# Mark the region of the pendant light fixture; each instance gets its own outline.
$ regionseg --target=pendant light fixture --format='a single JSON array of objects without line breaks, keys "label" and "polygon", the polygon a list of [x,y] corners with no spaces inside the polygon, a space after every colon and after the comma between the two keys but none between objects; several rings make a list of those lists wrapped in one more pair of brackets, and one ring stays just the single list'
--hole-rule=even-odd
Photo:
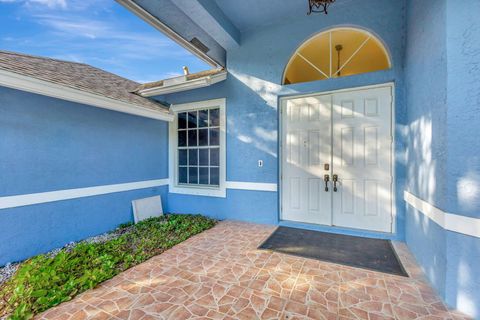
[{"label": "pendant light fixture", "polygon": [[331,4],[335,2],[335,0],[308,0],[309,4],[309,12],[306,14],[309,15],[312,13],[323,13],[328,14],[328,8],[330,5]]}]

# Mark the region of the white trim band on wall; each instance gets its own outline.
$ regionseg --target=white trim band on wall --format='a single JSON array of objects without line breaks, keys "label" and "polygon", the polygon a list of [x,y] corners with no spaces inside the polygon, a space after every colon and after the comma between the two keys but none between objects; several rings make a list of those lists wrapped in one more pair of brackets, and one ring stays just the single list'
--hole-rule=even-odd
[{"label": "white trim band on wall", "polygon": [[[0,209],[4,209],[31,205],[59,201],[79,198],[106,194],[140,189],[164,186],[169,185],[169,178],[163,179],[151,180],[127,183],[107,185],[81,188],[69,189],[37,193],[10,196],[0,197]],[[226,181],[226,189],[277,192],[277,184],[273,183],[237,182],[239,181]]]},{"label": "white trim band on wall", "polygon": [[151,180],[127,183],[107,185],[82,188],[70,189],[38,193],[20,195],[0,197],[0,209],[4,209],[30,205],[78,198],[101,195],[106,194],[148,188],[163,186],[168,185],[169,179],[158,179],[156,180]]},{"label": "white trim band on wall", "polygon": [[447,230],[471,236],[480,238],[480,219],[445,212],[425,201],[419,198],[407,191],[404,191],[404,200],[410,205],[442,227]]},{"label": "white trim band on wall", "polygon": [[278,188],[276,183],[267,183],[247,182],[231,181],[227,181],[226,184],[226,188],[229,189],[246,190],[257,191],[261,191],[276,192]]}]

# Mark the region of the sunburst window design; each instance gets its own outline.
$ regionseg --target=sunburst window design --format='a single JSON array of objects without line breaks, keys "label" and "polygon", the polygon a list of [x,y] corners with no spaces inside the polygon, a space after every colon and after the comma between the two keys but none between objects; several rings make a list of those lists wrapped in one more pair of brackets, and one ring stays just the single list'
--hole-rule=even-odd
[{"label": "sunburst window design", "polygon": [[382,42],[369,32],[363,30],[352,28],[336,28],[321,33],[314,36],[302,44],[296,51],[288,63],[284,73],[283,84],[289,84],[321,80],[370,72],[388,69],[391,67],[391,62],[387,51]]}]

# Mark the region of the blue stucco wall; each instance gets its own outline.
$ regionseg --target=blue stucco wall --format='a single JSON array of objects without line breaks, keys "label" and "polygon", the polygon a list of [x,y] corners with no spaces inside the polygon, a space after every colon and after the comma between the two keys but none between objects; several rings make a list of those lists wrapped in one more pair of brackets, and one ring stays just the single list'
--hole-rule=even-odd
[{"label": "blue stucco wall", "polygon": [[[167,163],[168,123],[88,106],[7,88],[0,86],[0,197],[69,189],[168,178]],[[162,195],[163,203],[167,202],[168,186],[152,188],[0,210],[0,265],[25,258],[77,240],[113,229],[120,223],[132,220],[131,200],[153,195]]]},{"label": "blue stucco wall", "polygon": [[480,294],[479,290],[480,286],[480,238],[465,235],[449,231],[446,234],[447,257],[446,272],[445,299],[448,304],[476,319],[480,319]]},{"label": "blue stucco wall", "polygon": [[447,26],[448,86],[447,100],[448,104],[447,133],[448,138],[447,147],[448,151],[447,168],[447,195],[446,211],[452,212],[480,219],[480,139],[478,139],[478,125],[480,121],[480,20],[478,16],[480,9],[480,0],[464,0],[460,6],[456,6],[454,1],[448,0],[447,5]]},{"label": "blue stucco wall", "polygon": [[447,270],[446,259],[447,261],[447,248],[446,239],[447,235],[444,229],[430,219],[422,213],[407,205],[406,230],[406,242],[410,250],[414,255],[418,264],[419,264],[430,282],[440,296],[445,300],[446,279],[445,275]]},{"label": "blue stucco wall", "polygon": [[[480,164],[478,152],[480,145],[477,132],[480,121],[480,23],[476,15],[480,10],[480,1],[465,1],[460,4],[447,0],[412,1],[408,1],[407,12],[407,40],[405,62],[406,101],[408,108],[408,190],[413,194],[446,212],[465,216],[480,217]],[[406,225],[406,242],[435,288],[450,306],[458,309],[475,318],[480,318],[480,268],[480,239],[466,235],[445,230],[414,208],[407,206]]]},{"label": "blue stucco wall", "polygon": [[[404,232],[404,215],[402,201],[402,192],[404,188],[405,164],[405,131],[406,115],[404,99],[403,70],[403,57],[405,38],[405,2],[401,1],[370,0],[359,6],[347,6],[326,16],[301,16],[291,20],[243,33],[241,47],[227,51],[228,80],[211,87],[157,97],[160,100],[172,103],[181,103],[227,97],[227,181],[278,183],[278,99],[283,96],[317,92],[390,82],[395,82],[396,94],[395,108],[396,159],[395,161],[397,211],[397,231],[394,237],[403,240]],[[391,70],[321,81],[283,86],[281,84],[284,68],[297,47],[307,39],[319,32],[335,26],[354,26],[371,31],[384,41],[392,57],[393,66]],[[203,197],[169,194],[169,211],[181,211],[187,202],[190,211],[211,212],[221,218],[228,217],[257,222],[278,223],[278,193],[271,193],[248,191],[243,192],[230,190],[226,199],[208,198],[208,202]],[[268,206],[261,205],[255,200],[260,197],[267,198]],[[256,164],[259,159],[264,160],[264,165],[261,169]],[[241,210],[235,207],[242,202]]]},{"label": "blue stucco wall", "polygon": [[[447,89],[446,50],[446,1],[429,0],[431,1],[410,1],[407,11],[407,40],[405,60],[405,78],[407,95],[409,144],[408,149],[408,190],[418,197],[438,207],[444,206],[446,190],[445,172],[446,156],[445,150],[446,138]],[[446,257],[446,235],[443,229],[428,218],[411,207],[407,207],[408,211],[406,218],[406,239],[407,243],[437,291],[443,296],[445,291]]]},{"label": "blue stucco wall", "polygon": [[[480,218],[480,141],[479,137],[480,111],[480,20],[478,16],[480,9],[480,0],[464,0],[459,7],[453,1],[447,0],[447,67],[448,75],[447,98],[447,164],[446,179],[447,187],[445,211],[474,218]],[[480,239],[448,231],[447,236],[446,298],[447,302],[474,317],[480,319]]]},{"label": "blue stucco wall", "polygon": [[447,184],[445,178],[447,156],[445,152],[446,138],[447,96],[447,86],[446,25],[445,0],[431,0],[429,1],[413,1],[409,2],[407,21],[407,41],[405,59],[406,68],[405,77],[407,97],[409,142],[408,157],[408,187],[411,192],[423,199],[438,207],[444,207]]},{"label": "blue stucco wall", "polygon": [[169,193],[168,198],[168,211],[174,213],[181,213],[202,214],[217,219],[222,219],[239,220],[267,224],[277,224],[277,219],[272,213],[277,209],[277,198],[276,193],[263,191],[235,190],[231,190],[227,189],[227,196],[224,198],[201,196],[193,196]]}]

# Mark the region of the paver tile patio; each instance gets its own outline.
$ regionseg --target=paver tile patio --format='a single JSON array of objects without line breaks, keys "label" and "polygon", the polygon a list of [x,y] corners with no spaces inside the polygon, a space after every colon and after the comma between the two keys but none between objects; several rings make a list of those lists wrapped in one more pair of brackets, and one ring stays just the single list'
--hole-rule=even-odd
[{"label": "paver tile patio", "polygon": [[395,249],[411,277],[408,278],[266,251],[258,250],[257,246],[274,231],[275,227],[271,226],[229,221],[223,221],[213,228],[189,239],[160,255],[132,268],[73,299],[38,315],[38,319],[238,319],[435,319],[468,319],[457,312],[449,311],[423,278],[422,272],[403,243],[395,243]]}]

